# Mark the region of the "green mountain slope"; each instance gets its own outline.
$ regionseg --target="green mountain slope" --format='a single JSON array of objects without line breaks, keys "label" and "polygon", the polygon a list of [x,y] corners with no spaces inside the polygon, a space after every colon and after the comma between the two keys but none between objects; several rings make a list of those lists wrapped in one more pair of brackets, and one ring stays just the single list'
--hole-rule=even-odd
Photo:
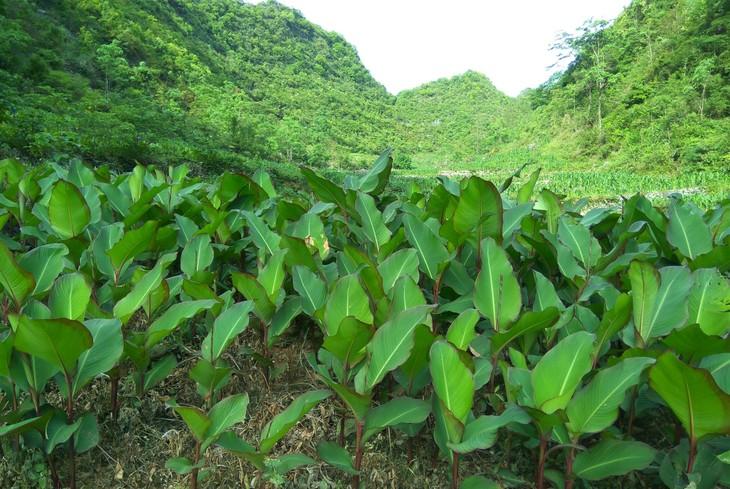
[{"label": "green mountain slope", "polygon": [[471,71],[448,79],[441,79],[398,94],[395,106],[399,140],[399,145],[418,160],[438,158],[446,162],[455,160],[476,159],[489,154],[506,143],[514,139],[517,122],[528,114],[526,106],[502,93],[484,75]]},{"label": "green mountain slope", "polygon": [[432,82],[392,97],[369,73],[345,39],[313,24],[296,11],[270,1],[255,6],[233,0],[0,0],[0,155],[42,160],[62,154],[128,166],[134,163],[195,163],[207,171],[264,160],[340,167],[365,163],[387,146],[394,146],[397,165],[411,162],[415,170],[510,168],[532,160],[559,169],[616,165],[628,171],[680,172],[730,167],[730,6],[727,0],[635,0],[615,22],[604,29],[590,24],[578,35],[565,37],[563,47],[576,58],[567,69],[540,87],[515,98],[505,96],[484,76],[474,72]]},{"label": "green mountain slope", "polygon": [[578,55],[563,74],[525,95],[534,110],[519,138],[522,144],[533,144],[548,153],[557,153],[569,161],[582,160],[602,161],[606,159],[632,168],[654,170],[689,170],[712,167],[723,168],[730,166],[730,18],[730,3],[724,0],[635,0],[611,26],[598,31],[590,27],[581,35],[566,39],[565,46]]},{"label": "green mountain slope", "polygon": [[208,166],[229,165],[247,157],[315,164],[348,159],[351,153],[378,153],[392,138],[392,98],[362,65],[353,47],[341,38],[310,23],[297,12],[272,2],[251,5],[229,0],[135,0],[120,2],[100,0],[0,0],[0,153],[38,158],[64,153],[98,161],[199,162]]}]

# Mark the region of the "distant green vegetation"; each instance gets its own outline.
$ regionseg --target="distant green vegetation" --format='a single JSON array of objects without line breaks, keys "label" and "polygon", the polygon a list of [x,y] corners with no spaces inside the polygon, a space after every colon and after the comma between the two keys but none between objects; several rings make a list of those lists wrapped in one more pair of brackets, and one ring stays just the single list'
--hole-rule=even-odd
[{"label": "distant green vegetation", "polygon": [[158,0],[102,1],[0,0],[0,156],[36,161],[55,159],[63,163],[71,158],[129,168],[137,163],[188,164],[196,172],[217,173],[223,168],[268,168],[277,179],[297,180],[296,166],[303,164],[340,171],[362,168],[386,147],[394,147],[394,166],[421,177],[448,171],[478,171],[504,176],[526,163],[545,168],[542,178],[564,179],[566,194],[601,198],[639,189],[647,191],[698,188],[705,194],[722,197],[730,184],[730,8],[724,0],[635,0],[613,24],[589,21],[574,34],[566,34],[554,47],[573,60],[566,70],[537,88],[512,99],[499,91],[485,76],[472,71],[392,96],[364,68],[355,49],[337,34],[324,31],[295,11],[271,1],[253,5],[231,0]]},{"label": "distant green vegetation", "polygon": [[399,94],[396,99],[395,110],[400,145],[406,153],[415,157],[416,162],[421,163],[429,157],[438,159],[448,165],[453,162],[477,160],[515,139],[517,122],[528,115],[529,108],[523,101],[510,98],[501,92],[483,75],[470,71],[462,75],[447,79],[441,79]]},{"label": "distant green vegetation", "polygon": [[653,171],[688,171],[730,167],[730,11],[730,4],[723,0],[635,0],[613,24],[605,29],[602,22],[588,22],[574,35],[564,37],[557,47],[578,56],[565,72],[542,86],[523,95],[531,103],[533,110],[518,142],[531,144],[569,159],[609,160],[625,168]]},{"label": "distant green vegetation", "polygon": [[284,162],[349,164],[351,153],[376,154],[392,139],[392,98],[362,65],[354,49],[338,35],[327,32],[307,21],[297,12],[272,2],[249,5],[230,0],[178,0],[84,1],[0,0],[0,155],[38,159],[63,154],[131,166],[135,161],[161,163],[195,163],[211,169],[259,158]]}]

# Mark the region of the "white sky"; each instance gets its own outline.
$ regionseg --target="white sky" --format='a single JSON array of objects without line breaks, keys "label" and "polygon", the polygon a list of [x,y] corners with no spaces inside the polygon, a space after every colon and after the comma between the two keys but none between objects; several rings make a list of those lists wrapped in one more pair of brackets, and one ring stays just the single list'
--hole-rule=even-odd
[{"label": "white sky", "polygon": [[556,54],[548,50],[560,32],[571,32],[589,18],[613,20],[631,0],[320,0],[278,0],[283,4],[300,10],[306,18],[328,30],[338,32],[356,48],[364,64],[378,81],[393,94],[442,77],[457,75],[470,69],[486,74],[499,89],[512,96],[529,87],[534,87],[547,80],[551,73],[547,67],[555,62]]}]

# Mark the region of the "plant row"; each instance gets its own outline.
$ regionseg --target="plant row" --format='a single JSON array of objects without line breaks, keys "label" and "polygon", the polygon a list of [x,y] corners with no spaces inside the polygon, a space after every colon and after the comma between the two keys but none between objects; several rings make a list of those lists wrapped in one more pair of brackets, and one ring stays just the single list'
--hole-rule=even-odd
[{"label": "plant row", "polygon": [[[452,488],[504,487],[521,478],[541,489],[550,484],[568,489],[611,478],[625,485],[710,488],[730,482],[730,280],[730,200],[706,211],[677,198],[661,209],[637,194],[618,207],[586,209],[586,201],[572,202],[536,185],[540,170],[522,178],[519,171],[498,186],[473,175],[458,182],[442,176],[427,194],[415,186],[397,195],[387,188],[393,160],[387,150],[366,173],[348,176],[341,187],[303,167],[308,191],[279,193],[264,171],[248,176],[228,172],[211,181],[191,178],[184,166],[165,171],[140,165],[124,175],[80,164],[25,167],[13,159],[0,162],[0,436],[12,450],[36,449],[44,453],[54,485],[76,487],[75,455],[94,448],[100,438],[97,415],[80,409],[76,402],[90,384],[108,378],[109,415],[116,420],[122,401],[119,384],[132,378],[139,398],[178,370],[182,344],[195,353],[184,370],[200,397],[196,404],[167,404],[186,424],[195,443],[187,457],[168,460],[167,467],[188,476],[193,489],[209,474],[205,452],[214,445],[247,461],[260,479],[279,483],[287,472],[317,461],[308,454],[276,454],[277,443],[319,402],[335,403],[341,414],[338,440],[320,440],[316,457],[351,477],[352,488],[362,487],[366,441],[387,429],[405,438],[431,438],[441,459],[450,464]],[[267,377],[277,370],[272,353],[284,335],[307,334],[309,367],[321,383],[321,389],[305,392],[267,423],[256,440],[242,440],[237,429],[245,421],[249,396],[230,387],[245,330],[254,328],[260,336],[244,335],[257,365]],[[511,474],[501,467],[481,466],[479,474],[459,474],[459,459],[494,447],[500,440],[505,457],[518,448],[534,456],[535,474]]]}]

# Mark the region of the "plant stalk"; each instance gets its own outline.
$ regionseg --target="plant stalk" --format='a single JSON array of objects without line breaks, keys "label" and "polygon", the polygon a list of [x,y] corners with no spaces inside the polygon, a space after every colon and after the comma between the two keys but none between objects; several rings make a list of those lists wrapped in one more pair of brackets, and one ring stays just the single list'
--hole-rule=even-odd
[{"label": "plant stalk", "polygon": [[354,468],[359,473],[353,475],[352,482],[352,489],[359,489],[360,485],[360,473],[362,462],[362,458],[363,454],[362,445],[363,423],[359,420],[355,418],[356,428],[356,444],[355,459]]},{"label": "plant stalk", "polygon": [[453,452],[453,457],[451,471],[451,489],[458,489],[459,483],[459,455],[457,452]]},{"label": "plant stalk", "polygon": [[[198,475],[199,469],[195,467],[191,472],[191,486],[190,484],[191,489],[197,489],[198,485]],[[195,447],[193,464],[196,465],[199,463],[201,446],[201,442],[196,440],[196,444]]]},{"label": "plant stalk", "polygon": [[687,474],[692,473],[697,453],[697,438],[691,435],[689,441],[689,451],[687,469]]},{"label": "plant stalk", "polygon": [[544,489],[544,472],[546,459],[547,443],[547,438],[543,433],[540,438],[538,461],[536,476],[536,489]]},{"label": "plant stalk", "polygon": [[574,484],[573,471],[573,464],[575,456],[575,446],[571,446],[567,455],[565,463],[565,489],[573,489]]}]

